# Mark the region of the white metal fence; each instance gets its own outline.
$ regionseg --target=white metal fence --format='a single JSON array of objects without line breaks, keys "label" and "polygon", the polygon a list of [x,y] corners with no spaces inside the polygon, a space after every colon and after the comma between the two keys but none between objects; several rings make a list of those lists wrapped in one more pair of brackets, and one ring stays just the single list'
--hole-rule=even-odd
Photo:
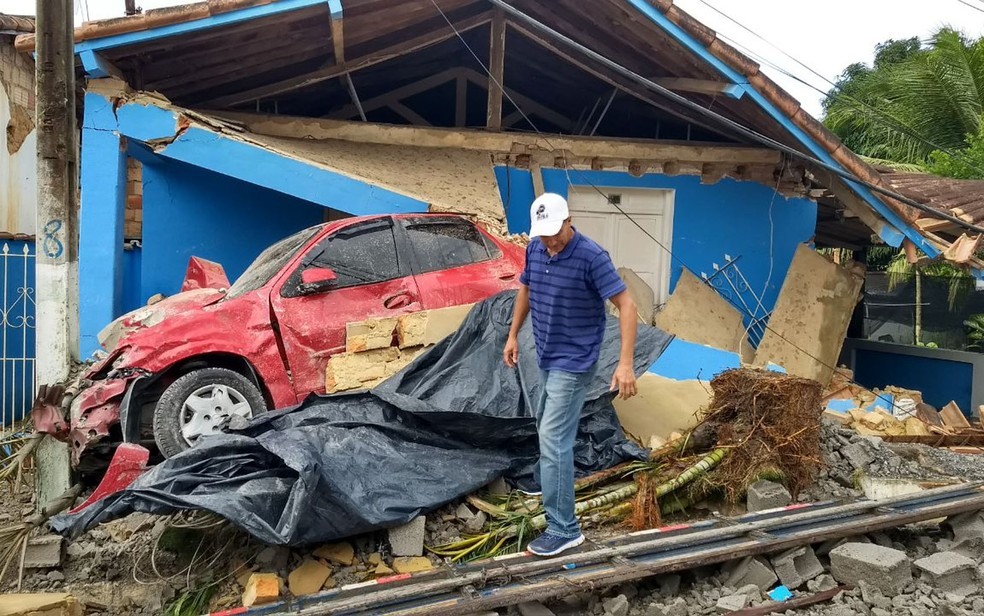
[{"label": "white metal fence", "polygon": [[35,372],[35,246],[33,241],[8,240],[0,242],[0,438],[15,429],[16,422],[26,415],[32,403],[36,385]]}]

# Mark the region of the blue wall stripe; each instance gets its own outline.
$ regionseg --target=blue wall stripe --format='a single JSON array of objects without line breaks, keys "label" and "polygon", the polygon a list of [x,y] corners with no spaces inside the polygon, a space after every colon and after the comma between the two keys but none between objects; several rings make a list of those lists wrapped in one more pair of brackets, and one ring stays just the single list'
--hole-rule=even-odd
[{"label": "blue wall stripe", "polygon": [[[713,67],[732,82],[740,82],[747,79],[738,72],[717,58],[695,39],[645,0],[625,0],[640,12],[659,26],[681,44]],[[851,180],[845,180],[852,189],[860,196],[890,224],[900,231],[930,257],[938,256],[941,252],[929,243],[894,211],[880,200],[867,188]],[[753,87],[747,87],[746,92],[757,104],[807,148],[817,158],[830,165],[844,169],[825,149],[818,144],[767,99]],[[881,239],[898,247],[901,238],[889,228]]]}]

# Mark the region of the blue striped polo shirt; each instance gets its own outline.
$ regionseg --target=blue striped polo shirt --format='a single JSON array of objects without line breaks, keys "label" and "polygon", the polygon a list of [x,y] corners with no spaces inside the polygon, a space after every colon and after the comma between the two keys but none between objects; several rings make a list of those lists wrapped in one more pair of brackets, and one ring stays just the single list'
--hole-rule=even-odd
[{"label": "blue striped polo shirt", "polygon": [[606,323],[605,301],[625,290],[626,286],[619,276],[607,252],[595,242],[575,230],[574,236],[561,253],[551,257],[543,243],[537,237],[527,247],[525,268],[520,278],[521,283],[529,287],[530,311],[539,367],[543,370],[555,370],[577,373],[587,373],[598,360]]}]

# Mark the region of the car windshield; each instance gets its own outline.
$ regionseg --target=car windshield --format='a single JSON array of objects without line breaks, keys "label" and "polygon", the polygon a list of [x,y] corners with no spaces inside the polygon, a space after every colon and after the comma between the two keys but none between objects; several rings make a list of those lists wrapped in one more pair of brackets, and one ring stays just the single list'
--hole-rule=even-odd
[{"label": "car windshield", "polygon": [[230,288],[227,294],[229,298],[237,297],[260,288],[268,282],[295,254],[298,250],[324,227],[321,225],[303,230],[269,247],[260,254]]}]

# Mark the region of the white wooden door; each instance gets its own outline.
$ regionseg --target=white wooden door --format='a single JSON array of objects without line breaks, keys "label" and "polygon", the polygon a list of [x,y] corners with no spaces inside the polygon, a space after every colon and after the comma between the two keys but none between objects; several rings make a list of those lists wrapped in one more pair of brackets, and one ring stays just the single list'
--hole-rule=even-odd
[{"label": "white wooden door", "polygon": [[[608,251],[616,267],[624,267],[634,270],[654,290],[657,305],[664,303],[669,296],[669,280],[671,259],[667,251],[672,249],[672,225],[673,191],[662,190],[601,188],[603,195],[593,188],[571,187],[569,205],[574,226],[582,233],[596,241]],[[649,235],[659,240],[666,249],[660,247]]]}]

